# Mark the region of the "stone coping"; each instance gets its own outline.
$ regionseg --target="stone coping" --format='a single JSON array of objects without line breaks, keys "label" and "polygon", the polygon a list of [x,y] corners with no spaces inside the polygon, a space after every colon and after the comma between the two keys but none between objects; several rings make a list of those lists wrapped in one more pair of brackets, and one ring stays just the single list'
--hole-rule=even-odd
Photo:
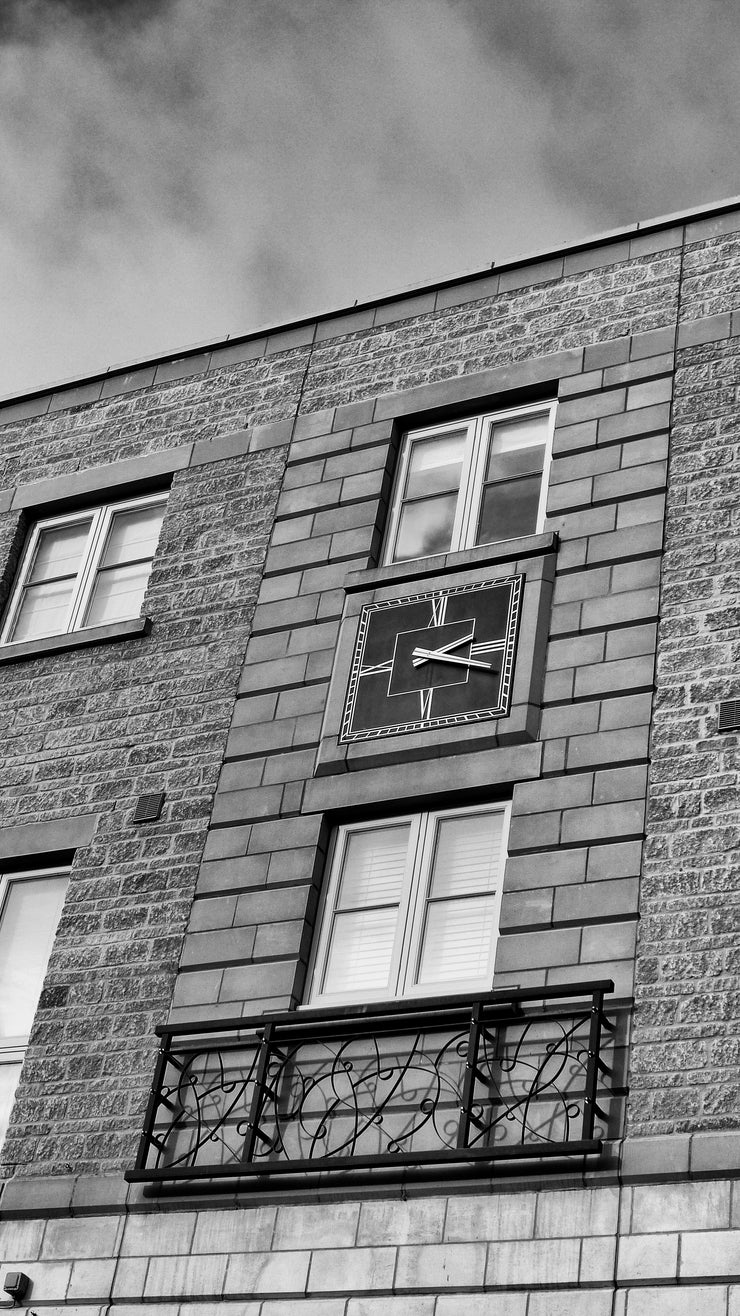
[{"label": "stone coping", "polygon": [[0,1188],[0,1219],[108,1214],[155,1211],[221,1209],[276,1204],[315,1204],[328,1201],[386,1199],[447,1195],[549,1191],[620,1184],[661,1183],[691,1180],[723,1180],[740,1178],[740,1130],[698,1132],[625,1139],[606,1143],[603,1168],[569,1172],[527,1172],[507,1176],[440,1179],[418,1184],[368,1184],[346,1188],[307,1188],[304,1193],[293,1190],[251,1193],[229,1189],[194,1192],[171,1186],[155,1192],[147,1185],[125,1183],[122,1175],[20,1176],[6,1180]]}]

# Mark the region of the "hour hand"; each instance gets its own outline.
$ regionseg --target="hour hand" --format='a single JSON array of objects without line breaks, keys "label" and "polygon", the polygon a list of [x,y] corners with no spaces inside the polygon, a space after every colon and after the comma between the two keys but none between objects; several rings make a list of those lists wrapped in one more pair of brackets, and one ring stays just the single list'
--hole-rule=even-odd
[{"label": "hour hand", "polygon": [[448,648],[455,647],[463,641],[459,641],[453,646],[449,646],[436,650],[431,650],[419,647],[415,648],[412,653],[412,664],[416,667],[420,666],[423,662],[431,660],[441,662],[445,662],[470,668],[478,668],[491,671],[493,664],[470,658],[466,658],[447,652]]},{"label": "hour hand", "polygon": [[432,658],[436,658],[449,654],[451,650],[458,648],[463,644],[470,642],[474,639],[474,630],[469,634],[452,641],[445,645],[435,650],[431,650],[419,647],[414,649],[412,655],[412,666],[417,667]]}]

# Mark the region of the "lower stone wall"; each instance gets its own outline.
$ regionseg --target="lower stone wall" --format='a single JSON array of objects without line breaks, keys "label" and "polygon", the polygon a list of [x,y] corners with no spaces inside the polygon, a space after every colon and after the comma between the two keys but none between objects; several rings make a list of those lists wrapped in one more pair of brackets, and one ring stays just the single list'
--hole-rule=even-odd
[{"label": "lower stone wall", "polygon": [[72,1191],[72,1208],[55,1215],[53,1188],[42,1213],[8,1199],[8,1210],[0,1214],[0,1269],[24,1271],[33,1282],[25,1301],[44,1315],[131,1316],[144,1310],[157,1316],[373,1316],[597,1316],[736,1316],[740,1309],[740,1184],[725,1173],[705,1179],[544,1187],[525,1180],[518,1189],[410,1198],[365,1196],[363,1200],[261,1204],[252,1207],[190,1203],[146,1209],[139,1192],[113,1179],[55,1181],[58,1212],[63,1194]]}]

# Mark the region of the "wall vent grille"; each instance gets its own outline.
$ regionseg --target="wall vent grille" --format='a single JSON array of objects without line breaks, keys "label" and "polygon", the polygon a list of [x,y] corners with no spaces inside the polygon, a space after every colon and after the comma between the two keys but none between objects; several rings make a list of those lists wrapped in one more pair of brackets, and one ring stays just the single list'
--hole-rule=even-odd
[{"label": "wall vent grille", "polygon": [[133,818],[133,823],[142,823],[157,820],[161,813],[165,797],[165,792],[148,794],[139,795],[135,808]]},{"label": "wall vent grille", "polygon": [[718,732],[728,732],[740,729],[740,699],[734,699],[721,702],[719,706],[719,713]]}]

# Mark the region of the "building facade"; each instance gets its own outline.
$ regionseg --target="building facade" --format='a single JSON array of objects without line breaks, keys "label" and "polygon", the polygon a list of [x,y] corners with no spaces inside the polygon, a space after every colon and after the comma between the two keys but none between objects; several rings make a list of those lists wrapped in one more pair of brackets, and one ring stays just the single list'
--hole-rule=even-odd
[{"label": "building facade", "polygon": [[634,1316],[740,1312],[740,988],[738,875],[740,207],[729,202],[378,302],[12,399],[0,406],[0,742],[0,1093],[7,1123],[0,1202],[0,1273],[29,1277],[20,1305],[51,1313],[266,1316]]}]

